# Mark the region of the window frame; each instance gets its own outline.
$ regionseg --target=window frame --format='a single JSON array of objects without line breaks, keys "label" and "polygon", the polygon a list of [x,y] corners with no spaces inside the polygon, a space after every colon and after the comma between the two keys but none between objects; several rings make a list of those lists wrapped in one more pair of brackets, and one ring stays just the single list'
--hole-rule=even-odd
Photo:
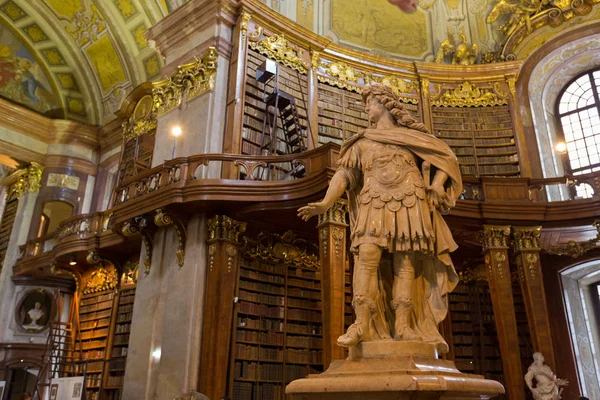
[{"label": "window frame", "polygon": [[[581,112],[581,111],[596,108],[600,117],[600,95],[597,88],[593,74],[596,72],[600,73],[600,68],[594,68],[581,73],[566,83],[560,91],[554,106],[554,115],[557,125],[557,139],[566,144],[567,142],[565,138],[564,129],[562,121],[563,117]],[[559,110],[561,101],[567,89],[576,81],[587,74],[589,78],[594,99],[594,104],[581,108],[566,112],[561,114]],[[567,149],[564,153],[560,154],[560,157],[566,174],[573,175],[582,174],[581,171],[594,168],[600,168],[600,162],[575,169],[572,168],[569,157],[569,152]]]}]

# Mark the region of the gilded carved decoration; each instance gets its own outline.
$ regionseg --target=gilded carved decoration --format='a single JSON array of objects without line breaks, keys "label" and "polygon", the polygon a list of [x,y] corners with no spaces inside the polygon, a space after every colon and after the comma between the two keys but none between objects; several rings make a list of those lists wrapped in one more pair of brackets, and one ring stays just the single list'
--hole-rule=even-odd
[{"label": "gilded carved decoration", "polygon": [[251,19],[251,14],[248,13],[244,11],[243,10],[240,16],[241,23],[240,24],[241,40],[241,44],[244,45],[245,44],[248,28],[249,22]]},{"label": "gilded carved decoration", "polygon": [[332,230],[332,234],[334,242],[334,248],[337,259],[338,257],[339,259],[340,255],[342,247],[342,240],[344,239],[344,235],[345,229],[335,226]]},{"label": "gilded carved decoration", "polygon": [[214,89],[218,55],[217,51],[215,47],[209,47],[206,53],[200,58],[190,63],[179,66],[174,74],[166,79],[158,82],[153,83],[152,91],[154,104],[153,109],[158,116],[162,115],[175,108],[179,107],[184,99],[188,101],[210,90]]},{"label": "gilded carved decoration", "polygon": [[251,260],[255,259],[267,262],[293,266],[299,264],[309,268],[320,269],[320,264],[318,256],[316,254],[318,250],[317,246],[313,243],[297,237],[292,231],[288,231],[282,235],[264,232],[260,232],[253,246],[249,245],[250,240],[246,238],[248,244],[244,250],[243,256]]},{"label": "gilded carved decoration", "polygon": [[31,162],[29,166],[25,168],[16,171],[3,180],[3,185],[9,187],[8,190],[7,201],[21,196],[26,193],[33,193],[39,191],[41,179],[44,167],[35,162]]},{"label": "gilded carved decoration", "polygon": [[50,271],[52,275],[67,274],[71,276],[74,280],[76,285],[75,292],[79,292],[80,286],[80,279],[78,275],[71,270],[66,268],[59,267],[53,262],[50,266]]},{"label": "gilded carved decoration", "polygon": [[237,254],[237,248],[231,245],[227,245],[225,250],[228,258],[227,261],[227,272],[231,272],[234,262],[234,258]]},{"label": "gilded carved decoration", "polygon": [[123,266],[123,271],[121,277],[121,284],[137,283],[138,277],[139,267],[139,263],[134,263],[129,260],[127,260]]},{"label": "gilded carved decoration", "polygon": [[215,244],[211,244],[208,248],[209,262],[209,271],[212,272],[214,267],[215,260],[215,256],[217,248]]},{"label": "gilded carved decoration", "polygon": [[326,223],[347,224],[346,220],[346,216],[348,212],[347,201],[339,199],[323,214],[319,215],[318,220],[318,226]]},{"label": "gilded carved decoration", "polygon": [[103,260],[102,259],[96,250],[90,250],[87,255],[86,258],[86,262],[91,265],[97,264],[101,262]]},{"label": "gilded carved decoration", "polygon": [[551,0],[547,1],[535,0],[497,0],[488,15],[486,21],[490,25],[500,20],[504,21],[496,28],[505,35],[505,47],[502,55],[509,59],[514,58],[510,51],[520,44],[526,37],[531,35],[535,30],[548,25],[555,28],[567,21],[571,21],[575,17],[587,15],[591,12],[593,5],[598,4],[600,0]]},{"label": "gilded carved decoration", "polygon": [[144,229],[147,225],[145,218],[142,218],[138,224],[133,221],[129,221],[124,223],[121,229],[121,233],[125,236],[128,237],[140,234],[144,244],[145,254],[144,264],[145,268],[145,274],[149,274],[151,266],[152,259],[153,245],[153,234],[146,229]]},{"label": "gilded carved decoration", "polygon": [[208,220],[209,236],[209,240],[227,240],[240,243],[240,235],[246,231],[247,223],[236,221],[224,215],[217,215]]},{"label": "gilded carved decoration", "polygon": [[510,226],[484,225],[483,228],[484,228],[481,237],[481,241],[484,251],[492,249],[507,249],[508,245],[511,228]]},{"label": "gilded carved decoration", "polygon": [[562,256],[569,256],[573,258],[577,258],[583,255],[596,247],[597,243],[600,242],[600,220],[596,220],[592,225],[598,230],[597,237],[583,242],[568,241],[570,242],[564,244],[560,244],[553,246],[548,249],[548,253],[550,254]]},{"label": "gilded carved decoration", "polygon": [[178,247],[176,253],[177,258],[179,267],[183,267],[185,258],[186,231],[184,222],[181,219],[173,217],[172,215],[166,213],[161,209],[157,209],[156,214],[154,218],[154,222],[156,226],[160,227],[164,227],[172,225],[175,228],[178,240]]},{"label": "gilded carved decoration", "polygon": [[419,91],[419,83],[396,76],[377,74],[370,71],[359,70],[344,62],[340,61],[331,61],[331,62],[316,60],[313,54],[313,70],[321,69],[322,73],[317,76],[318,81],[324,83],[337,87],[358,93],[362,92],[362,86],[378,83],[391,88],[399,97],[402,101],[407,103],[418,104],[418,96],[413,97],[405,96],[410,93],[418,95]]},{"label": "gilded carved decoration", "polygon": [[491,88],[480,88],[466,80],[454,88],[447,88],[443,89],[437,84],[437,94],[431,96],[431,104],[435,106],[446,107],[470,107],[489,106],[504,105],[508,104],[507,94],[498,93],[498,84]]},{"label": "gilded carved decoration", "polygon": [[249,46],[251,49],[260,53],[271,59],[303,74],[307,74],[309,66],[301,57],[304,51],[294,49],[290,44],[283,34],[275,34],[272,36],[268,36],[259,41],[253,41],[254,37],[249,36],[250,41]]},{"label": "gilded carved decoration", "polygon": [[116,288],[118,281],[117,273],[114,267],[108,268],[100,266],[92,273],[83,291],[83,295],[88,294],[100,292],[108,290],[112,290]]},{"label": "gilded carved decoration", "polygon": [[122,125],[124,143],[125,142],[148,133],[153,133],[156,129],[157,125],[156,110],[154,108],[155,103],[152,96],[148,95],[144,95],[137,103],[131,116]]},{"label": "gilded carved decoration", "polygon": [[486,270],[483,268],[483,265],[477,265],[477,266],[465,268],[458,272],[459,278],[461,282],[466,283],[481,281],[487,281],[488,278],[486,274]]},{"label": "gilded carved decoration", "polygon": [[539,243],[541,231],[541,226],[531,226],[529,227],[513,227],[513,241],[512,245],[515,252],[519,252],[523,250],[534,250],[539,251],[540,249]]}]

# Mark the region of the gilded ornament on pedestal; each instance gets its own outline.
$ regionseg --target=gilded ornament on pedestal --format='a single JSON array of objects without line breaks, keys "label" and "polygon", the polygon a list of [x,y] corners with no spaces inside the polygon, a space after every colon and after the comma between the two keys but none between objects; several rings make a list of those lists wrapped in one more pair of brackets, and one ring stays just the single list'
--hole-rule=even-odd
[{"label": "gilded ornament on pedestal", "polygon": [[224,215],[217,215],[208,220],[209,236],[209,240],[227,240],[240,243],[240,235],[246,231],[247,224],[244,222],[240,222],[232,219]]},{"label": "gilded ornament on pedestal", "polygon": [[294,49],[290,44],[283,34],[275,34],[272,36],[268,36],[259,41],[252,41],[252,36],[249,45],[251,49],[260,53],[302,74],[307,74],[309,66],[301,57],[304,51]]},{"label": "gilded ornament on pedestal", "polygon": [[444,61],[444,57],[450,55],[451,57],[451,63],[454,65],[472,65],[476,63],[479,52],[478,46],[474,43],[470,45],[468,44],[465,34],[459,35],[460,41],[454,46],[449,39],[446,40],[441,43],[436,55],[435,63],[440,64]]}]

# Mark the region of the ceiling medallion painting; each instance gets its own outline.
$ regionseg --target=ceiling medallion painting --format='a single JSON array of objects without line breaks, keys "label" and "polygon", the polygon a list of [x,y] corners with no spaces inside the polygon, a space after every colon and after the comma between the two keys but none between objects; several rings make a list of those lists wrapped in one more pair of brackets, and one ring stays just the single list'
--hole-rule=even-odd
[{"label": "ceiling medallion painting", "polygon": [[[42,70],[45,76],[36,76],[36,81],[55,97],[54,102],[50,109],[61,109],[61,113],[51,115],[97,124],[101,124],[113,118],[125,95],[134,87],[159,75],[163,61],[149,45],[144,36],[146,29],[161,20],[168,12],[167,1],[161,0],[0,0],[0,29],[10,32],[22,42],[31,55],[32,65],[26,65],[34,75]],[[50,103],[47,98],[42,98],[42,93],[39,85],[33,97],[25,96],[23,101],[13,99],[44,114]],[[8,52],[4,49],[0,55],[0,62],[6,71],[6,57],[2,55]],[[0,44],[7,46],[7,34],[0,35]],[[180,1],[169,1],[174,9],[180,5]],[[40,106],[37,99],[44,103]],[[8,59],[15,59],[13,54]]]},{"label": "ceiling medallion painting", "polygon": [[[43,66],[23,42],[23,41],[7,28],[0,24],[0,96],[34,110],[44,114],[54,114],[60,109],[59,98]],[[21,14],[13,14],[16,16]]]},{"label": "ceiling medallion painting", "polygon": [[425,13],[420,8],[411,14],[401,12],[386,0],[358,0],[354,1],[338,0],[332,0],[332,17],[331,28],[341,42],[361,48],[366,51],[374,50],[378,52],[401,55],[413,58],[420,58],[426,53],[432,53],[431,42],[428,37],[429,21]]}]

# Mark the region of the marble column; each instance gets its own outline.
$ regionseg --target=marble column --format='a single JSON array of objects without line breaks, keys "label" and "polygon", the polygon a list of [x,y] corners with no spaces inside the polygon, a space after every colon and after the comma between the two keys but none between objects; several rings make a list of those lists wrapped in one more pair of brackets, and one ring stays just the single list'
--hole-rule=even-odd
[{"label": "marble column", "polygon": [[[185,258],[182,267],[179,263],[178,250],[179,239],[176,228],[170,225],[157,230],[153,237],[150,268],[146,275],[141,267],[137,283],[123,393],[123,399],[145,399],[170,400],[179,394],[196,388],[202,336],[202,328],[205,280],[207,271],[206,218],[202,215],[193,215],[186,226]],[[146,251],[142,251],[140,265],[144,265]]]},{"label": "marble column", "polygon": [[512,289],[511,275],[508,254],[511,226],[483,225],[483,247],[485,264],[488,271],[488,278],[492,303],[498,336],[504,376],[504,383],[509,399],[514,400],[525,400],[525,390],[519,350],[519,343]]},{"label": "marble column", "polygon": [[208,269],[206,279],[206,300],[204,306],[204,314],[203,335],[201,355],[201,367],[199,373],[199,391],[212,399],[220,399],[226,395],[227,389],[227,380],[230,357],[231,337],[235,302],[234,298],[239,266],[241,239],[241,235],[246,229],[246,223],[238,222],[226,216],[218,215],[208,220],[209,237],[208,242]]},{"label": "marble column", "polygon": [[549,320],[540,258],[540,250],[539,243],[541,226],[532,226],[528,227],[513,227],[513,246],[519,273],[519,280],[524,300],[530,333],[534,351],[541,352],[544,356],[547,363],[554,371],[556,367]]},{"label": "marble column", "polygon": [[19,246],[26,243],[40,186],[40,180],[42,173],[42,168],[35,163],[27,169],[16,172],[7,178],[15,177],[15,181],[10,183],[7,200],[19,199],[16,213],[4,259],[0,268],[0,305],[15,305],[8,307],[0,307],[0,342],[25,342],[41,344],[46,342],[47,332],[31,335],[20,335],[14,321],[14,314],[16,307],[16,286],[12,279],[13,275],[13,267],[20,256]]},{"label": "marble column", "polygon": [[323,337],[324,346],[323,357],[323,364],[326,369],[331,361],[345,358],[344,348],[337,345],[337,338],[344,333],[345,287],[345,269],[347,242],[347,230],[348,224],[346,223],[347,205],[345,201],[339,200],[324,214],[319,216],[318,226],[321,268]]}]

